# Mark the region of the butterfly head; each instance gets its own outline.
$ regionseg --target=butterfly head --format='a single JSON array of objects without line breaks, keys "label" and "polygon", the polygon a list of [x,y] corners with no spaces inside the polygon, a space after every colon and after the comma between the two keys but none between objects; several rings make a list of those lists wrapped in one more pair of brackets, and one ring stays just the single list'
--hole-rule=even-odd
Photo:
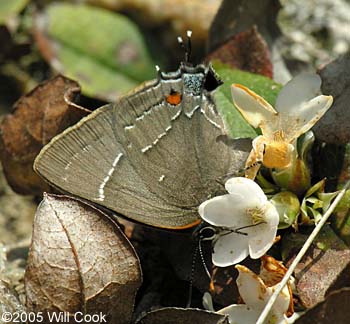
[{"label": "butterfly head", "polygon": [[183,40],[182,37],[178,37],[178,41],[180,45],[183,49],[185,53],[185,58],[181,65],[180,69],[184,74],[184,90],[194,95],[200,94],[203,90],[203,89],[209,92],[214,90],[223,83],[216,73],[212,66],[209,64],[208,66],[201,64],[194,66],[191,61],[192,43],[191,41],[192,31],[188,30],[186,35],[187,39],[186,45]]}]

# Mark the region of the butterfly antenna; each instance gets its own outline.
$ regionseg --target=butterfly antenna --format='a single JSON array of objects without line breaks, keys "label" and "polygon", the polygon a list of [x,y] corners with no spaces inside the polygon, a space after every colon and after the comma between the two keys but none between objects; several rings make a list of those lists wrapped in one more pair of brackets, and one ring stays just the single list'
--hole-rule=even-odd
[{"label": "butterfly antenna", "polygon": [[186,48],[184,44],[183,40],[181,36],[179,36],[178,35],[177,40],[182,50],[183,49],[186,53]]},{"label": "butterfly antenna", "polygon": [[209,270],[206,264],[204,257],[201,243],[202,239],[201,238],[198,240],[198,244],[195,248],[193,253],[191,269],[190,281],[189,290],[188,300],[186,306],[189,309],[191,305],[193,288],[194,275],[197,262],[197,256],[199,252],[199,254],[203,267],[209,279],[211,280],[211,275]]},{"label": "butterfly antenna", "polygon": [[161,79],[161,71],[159,66],[157,65],[155,65],[155,67],[157,74],[157,78],[159,82]]},{"label": "butterfly antenna", "polygon": [[177,39],[180,46],[184,51],[185,53],[185,63],[189,63],[190,61],[191,56],[192,52],[192,45],[191,41],[192,31],[190,30],[188,30],[186,36],[187,34],[187,42],[185,46],[183,39],[180,35]]},{"label": "butterfly antenna", "polygon": [[200,257],[202,262],[203,267],[209,279],[211,280],[211,274],[206,264],[203,253],[202,246],[201,244],[202,240],[199,240],[198,243],[198,248],[197,248],[199,252]]},{"label": "butterfly antenna", "polygon": [[189,289],[188,298],[186,306],[186,308],[190,308],[191,306],[192,298],[193,286],[194,274],[196,265],[198,250],[198,246],[196,246],[193,252],[192,261],[190,278],[189,285]]},{"label": "butterfly antenna", "polygon": [[193,31],[189,30],[187,32],[187,49],[185,53],[185,59],[187,63],[190,62],[192,51],[192,42],[191,40],[192,32]]}]

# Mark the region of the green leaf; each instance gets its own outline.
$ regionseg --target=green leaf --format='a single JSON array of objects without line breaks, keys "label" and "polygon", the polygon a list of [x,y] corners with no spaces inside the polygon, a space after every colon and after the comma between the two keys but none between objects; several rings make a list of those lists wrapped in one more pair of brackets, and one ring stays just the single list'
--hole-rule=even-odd
[{"label": "green leaf", "polygon": [[270,201],[276,208],[278,212],[280,220],[279,223],[278,228],[281,229],[287,228],[296,222],[298,216],[300,212],[300,204],[298,198],[294,193],[286,191],[278,193],[271,198]]},{"label": "green leaf", "polygon": [[[301,211],[304,224],[308,218],[308,220],[314,218],[316,223],[317,223],[319,219],[322,215],[318,210],[322,209],[322,213],[325,213],[334,199],[339,193],[338,191],[336,192],[325,193],[324,190],[325,183],[325,179],[323,179],[312,186],[306,193],[303,199],[301,206]],[[342,200],[346,197],[348,197],[347,191]],[[336,211],[343,209],[341,207],[340,209],[336,209]]]},{"label": "green leaf", "polygon": [[0,25],[6,24],[8,21],[10,19],[17,16],[18,13],[24,9],[29,0],[4,0],[0,1]]},{"label": "green leaf", "polygon": [[50,48],[54,53],[54,57],[50,61],[55,68],[66,75],[80,82],[84,92],[88,95],[109,100],[115,100],[117,96],[130,90],[143,81],[154,78],[155,74],[154,65],[146,49],[142,36],[134,23],[124,16],[102,9],[85,5],[74,5],[66,3],[57,3],[49,6],[43,20],[48,22],[44,31],[49,37]]},{"label": "green leaf", "polygon": [[[322,208],[323,212],[324,213],[325,213],[331,204],[332,202],[336,197],[339,193],[339,191],[336,192],[324,193],[321,192],[317,194],[320,200],[322,200],[323,204]],[[346,192],[342,199],[340,200],[343,200],[347,193],[348,192]],[[340,204],[339,202],[338,206]]]},{"label": "green leaf", "polygon": [[218,110],[222,115],[223,117],[230,136],[233,138],[254,138],[258,135],[256,131],[247,123],[238,111],[234,106],[233,103],[228,100],[223,91],[218,90],[215,94],[215,100]]},{"label": "green leaf", "polygon": [[310,197],[306,199],[306,202],[308,202],[312,204],[314,204],[318,202],[320,200],[315,197]]},{"label": "green leaf", "polygon": [[[323,201],[319,200],[320,199],[315,198],[315,200],[314,200],[312,208],[316,210],[317,209],[322,209],[324,204]],[[310,199],[312,199],[311,197]]]},{"label": "green leaf", "polygon": [[298,138],[297,145],[297,149],[299,158],[303,160],[305,164],[307,164],[308,158],[309,153],[314,143],[315,139],[315,137],[312,131],[308,131],[307,133],[303,134]]},{"label": "green leaf", "polygon": [[305,198],[307,198],[311,196],[315,193],[319,193],[324,191],[325,183],[325,179],[323,179],[321,180],[315,184],[310,188],[308,190],[305,195]]},{"label": "green leaf", "polygon": [[263,176],[261,172],[259,172],[256,177],[256,181],[263,190],[266,195],[270,195],[275,194],[277,193],[279,189],[278,186],[275,185],[269,181]]},{"label": "green leaf", "polygon": [[213,62],[214,68],[224,83],[216,92],[214,95],[219,112],[222,114],[231,137],[236,138],[242,138],[246,137],[255,138],[258,134],[256,130],[249,125],[241,115],[234,105],[231,96],[230,86],[234,83],[238,83],[247,87],[261,96],[272,105],[274,105],[278,94],[282,86],[268,78],[263,76],[238,70],[234,70],[218,62]]},{"label": "green leaf", "polygon": [[315,224],[317,224],[320,220],[322,218],[322,214],[318,211],[314,209],[313,208],[308,206],[307,209],[308,213],[311,215],[314,220]]}]

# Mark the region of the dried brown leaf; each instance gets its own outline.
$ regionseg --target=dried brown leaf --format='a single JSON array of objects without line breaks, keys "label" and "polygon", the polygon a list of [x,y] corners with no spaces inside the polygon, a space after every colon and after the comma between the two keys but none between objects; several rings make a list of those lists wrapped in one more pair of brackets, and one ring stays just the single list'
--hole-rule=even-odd
[{"label": "dried brown leaf", "polygon": [[293,323],[298,324],[312,324],[316,323],[318,324],[341,323],[349,323],[350,313],[350,288],[344,288],[334,292],[328,296],[325,300],[321,302],[311,309],[309,310]]},{"label": "dried brown leaf", "polygon": [[[326,295],[332,290],[332,286],[341,282],[344,287],[350,285],[350,276],[348,275],[350,267],[350,250],[340,238],[336,236],[330,227],[327,224],[322,230],[297,267],[294,273],[296,280],[296,286],[301,303],[307,308],[309,308],[322,301]],[[299,233],[295,233],[283,238],[283,249],[284,253],[289,254],[285,251],[290,250],[289,255],[294,255],[288,261],[287,265],[292,261],[298,250],[297,246],[308,237]]]},{"label": "dried brown leaf", "polygon": [[350,52],[349,52],[330,63],[319,71],[322,81],[322,93],[333,96],[334,100],[332,107],[327,112],[320,120],[313,129],[317,138],[327,143],[342,144],[347,144],[350,140],[350,122],[349,124],[350,114],[349,104],[350,100],[350,76],[349,72],[350,68]]},{"label": "dried brown leaf", "polygon": [[141,271],[138,259],[133,248],[116,224],[109,219],[106,215],[92,207],[81,202],[64,196],[46,195],[39,206],[35,217],[32,241],[25,277],[25,284],[27,299],[27,307],[29,311],[56,312],[64,311],[73,314],[78,311],[88,314],[101,313],[106,315],[107,322],[115,324],[130,322],[136,293],[141,283]]},{"label": "dried brown leaf", "polygon": [[258,0],[248,1],[240,0],[236,1],[228,0],[224,0],[221,5],[215,18],[211,26],[209,34],[209,51],[213,51],[226,42],[234,35],[247,30],[253,26],[256,25],[259,31],[271,48],[274,39],[280,35],[280,30],[277,24],[276,19],[278,12],[281,7],[279,0]]},{"label": "dried brown leaf", "polygon": [[39,85],[30,92],[24,96],[15,104],[13,113],[5,116],[0,125],[0,157],[7,180],[15,192],[23,194],[39,194],[43,191],[48,191],[49,187],[32,169],[33,161],[43,146],[49,142],[51,138],[63,131],[64,129],[73,124],[89,113],[89,110],[79,107],[72,102],[76,96],[80,93],[80,86],[74,81],[66,78],[63,76],[59,75],[49,81],[43,83]]},{"label": "dried brown leaf", "polygon": [[227,317],[216,313],[198,309],[192,309],[172,308],[162,308],[148,313],[136,322],[138,324],[189,324],[187,323],[196,324],[228,324],[229,322]]},{"label": "dried brown leaf", "polygon": [[272,79],[272,64],[270,60],[270,53],[267,45],[265,41],[258,31],[256,26],[255,26],[247,30],[239,33],[234,36],[228,41],[210,54],[207,58],[207,60],[218,60],[234,68],[263,75]]}]

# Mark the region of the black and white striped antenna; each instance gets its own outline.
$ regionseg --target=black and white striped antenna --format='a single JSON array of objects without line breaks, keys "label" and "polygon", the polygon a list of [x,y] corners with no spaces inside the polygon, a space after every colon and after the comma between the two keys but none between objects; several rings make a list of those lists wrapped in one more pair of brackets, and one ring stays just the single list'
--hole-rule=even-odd
[{"label": "black and white striped antenna", "polygon": [[188,30],[186,34],[187,36],[187,44],[185,45],[183,40],[181,36],[180,35],[177,39],[179,44],[180,44],[181,48],[183,48],[185,52],[185,63],[189,63],[191,58],[192,50],[192,46],[191,41],[192,31],[190,30]]}]

